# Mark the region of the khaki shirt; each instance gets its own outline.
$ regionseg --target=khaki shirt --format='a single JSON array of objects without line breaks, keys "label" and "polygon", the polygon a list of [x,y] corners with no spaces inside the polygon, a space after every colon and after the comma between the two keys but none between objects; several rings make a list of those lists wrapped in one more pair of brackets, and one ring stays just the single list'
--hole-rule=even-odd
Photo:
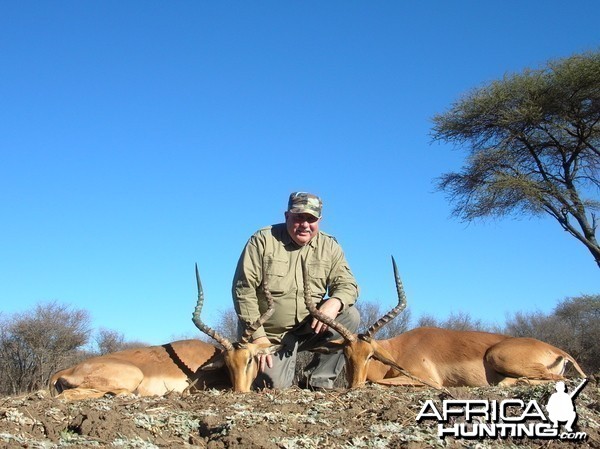
[{"label": "khaki shirt", "polygon": [[274,314],[253,335],[253,339],[265,336],[274,341],[280,341],[284,334],[304,320],[309,314],[304,302],[304,292],[301,260],[306,257],[313,303],[320,303],[326,296],[340,299],[343,308],[354,304],[358,296],[358,287],[340,246],[333,237],[320,231],[304,246],[297,245],[292,239],[287,231],[285,223],[264,228],[255,233],[248,241],[239,260],[233,282],[232,294],[236,312],[246,326],[256,321],[267,309],[266,299],[261,285],[264,277],[263,265],[266,271],[268,287],[274,300]]}]

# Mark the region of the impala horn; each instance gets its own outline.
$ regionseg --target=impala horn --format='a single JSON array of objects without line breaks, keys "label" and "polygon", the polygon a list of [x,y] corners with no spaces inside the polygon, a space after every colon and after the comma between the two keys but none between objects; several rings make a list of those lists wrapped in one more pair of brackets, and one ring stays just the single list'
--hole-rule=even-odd
[{"label": "impala horn", "polygon": [[232,351],[234,347],[230,340],[223,336],[222,336],[203,322],[200,317],[204,302],[204,296],[197,265],[196,263],[195,270],[197,283],[198,295],[197,304],[194,311],[192,319],[198,329],[212,338],[223,346],[226,351]]},{"label": "impala horn", "polygon": [[304,298],[306,306],[312,316],[336,331],[348,342],[352,342],[356,341],[356,336],[343,325],[337,321],[325,315],[317,309],[313,301],[310,288],[308,270],[306,264],[306,258],[301,261],[302,268],[304,291]]},{"label": "impala horn", "polygon": [[386,324],[395,318],[401,311],[405,309],[407,305],[407,301],[402,282],[399,276],[396,261],[392,255],[392,262],[396,285],[398,300],[398,302],[396,306],[386,314],[369,327],[365,334],[368,337],[372,337],[377,332]]},{"label": "impala horn", "polygon": [[[197,304],[194,311],[192,319],[198,329],[212,338],[223,346],[226,351],[233,351],[234,345],[230,340],[223,336],[203,322],[200,317],[204,302],[204,295],[197,266],[196,263],[195,268],[198,292],[198,297]],[[256,321],[246,328],[240,342],[243,344],[248,343],[250,336],[274,313],[274,302],[271,294],[268,288],[267,276],[265,274],[262,285],[267,301],[268,308]]]},{"label": "impala horn", "polygon": [[268,309],[252,324],[246,328],[241,340],[242,343],[248,343],[251,336],[259,327],[263,325],[266,320],[273,314],[274,310],[274,303],[273,298],[270,291],[268,287],[268,279],[265,268],[263,271],[263,279],[262,286],[267,302]]}]

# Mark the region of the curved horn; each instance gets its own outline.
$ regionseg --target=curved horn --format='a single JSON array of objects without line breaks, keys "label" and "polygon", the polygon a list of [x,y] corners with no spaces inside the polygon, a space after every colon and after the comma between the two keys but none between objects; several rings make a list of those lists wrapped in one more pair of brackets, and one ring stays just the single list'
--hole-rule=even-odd
[{"label": "curved horn", "polygon": [[219,343],[224,347],[226,351],[230,351],[234,349],[232,343],[226,338],[222,336],[203,322],[200,317],[200,316],[204,301],[204,296],[202,287],[197,266],[196,263],[195,268],[198,292],[198,297],[197,304],[194,311],[192,319],[197,328],[215,340]]},{"label": "curved horn", "polygon": [[247,327],[241,339],[242,343],[247,343],[252,335],[259,327],[263,325],[266,320],[273,314],[274,310],[274,303],[273,298],[270,291],[268,287],[268,278],[266,274],[266,270],[263,268],[263,281],[262,286],[265,296],[267,300],[268,309],[251,325]]},{"label": "curved horn", "polygon": [[346,341],[351,342],[356,341],[356,336],[343,325],[337,321],[325,315],[316,308],[311,296],[308,271],[306,264],[306,259],[303,259],[301,263],[302,267],[304,290],[304,298],[306,306],[312,316],[338,332]]},{"label": "curved horn", "polygon": [[386,324],[393,319],[406,307],[407,303],[406,297],[401,279],[400,278],[394,257],[392,255],[392,262],[395,279],[398,298],[398,302],[396,306],[386,314],[369,327],[365,334],[367,336],[371,337]]}]

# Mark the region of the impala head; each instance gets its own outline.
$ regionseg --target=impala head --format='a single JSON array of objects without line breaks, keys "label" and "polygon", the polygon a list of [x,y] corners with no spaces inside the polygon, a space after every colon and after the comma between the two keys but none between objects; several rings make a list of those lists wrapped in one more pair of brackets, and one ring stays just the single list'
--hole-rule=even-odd
[{"label": "impala head", "polygon": [[372,358],[395,368],[399,368],[393,358],[372,336],[384,326],[384,325],[396,317],[406,306],[406,298],[394,258],[392,257],[393,268],[395,277],[398,296],[398,304],[391,310],[370,326],[364,334],[354,334],[340,323],[322,314],[316,307],[312,301],[308,279],[308,271],[305,264],[302,265],[304,282],[304,289],[305,303],[312,316],[334,329],[341,335],[342,339],[334,340],[326,343],[322,346],[313,349],[314,351],[328,353],[343,350],[346,362],[346,373],[349,386],[353,388],[363,385],[366,381],[368,365]]},{"label": "impala head", "polygon": [[263,288],[268,304],[268,308],[252,325],[247,327],[239,342],[232,342],[202,322],[200,316],[204,301],[204,295],[198,271],[196,264],[196,276],[198,292],[197,304],[193,314],[193,322],[200,330],[222,345],[224,350],[220,358],[203,369],[213,369],[225,366],[229,374],[233,386],[233,390],[237,392],[249,392],[254,381],[258,374],[258,366],[257,359],[259,355],[271,354],[280,349],[280,345],[261,345],[248,342],[251,336],[273,313],[273,300],[268,287],[266,277],[263,281]]}]

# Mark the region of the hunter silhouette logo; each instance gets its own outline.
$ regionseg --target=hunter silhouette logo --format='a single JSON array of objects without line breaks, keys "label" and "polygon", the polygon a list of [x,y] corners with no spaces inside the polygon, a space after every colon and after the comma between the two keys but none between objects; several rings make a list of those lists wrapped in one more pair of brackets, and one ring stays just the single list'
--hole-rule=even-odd
[{"label": "hunter silhouette logo", "polygon": [[555,386],[556,392],[552,394],[546,406],[548,413],[548,417],[553,424],[553,428],[559,428],[559,422],[566,422],[565,429],[568,432],[573,432],[572,427],[577,417],[573,401],[583,387],[587,383],[587,379],[584,379],[577,388],[570,393],[566,393],[566,387],[564,381],[558,381]]},{"label": "hunter silhouette logo", "polygon": [[[574,401],[587,382],[584,378],[572,392],[568,393],[564,381],[558,381],[555,386],[556,392],[551,395],[545,407],[546,413],[536,400],[506,399],[501,401],[482,399],[469,400],[451,399],[443,400],[441,404],[436,404],[432,399],[425,401],[416,419],[417,423],[423,420],[435,420],[438,424],[437,433],[440,438],[450,437],[470,439],[499,438],[529,438],[575,440],[586,440],[588,435],[584,432],[573,432],[573,426],[577,418]],[[564,423],[564,431],[560,431],[560,423]]]}]

